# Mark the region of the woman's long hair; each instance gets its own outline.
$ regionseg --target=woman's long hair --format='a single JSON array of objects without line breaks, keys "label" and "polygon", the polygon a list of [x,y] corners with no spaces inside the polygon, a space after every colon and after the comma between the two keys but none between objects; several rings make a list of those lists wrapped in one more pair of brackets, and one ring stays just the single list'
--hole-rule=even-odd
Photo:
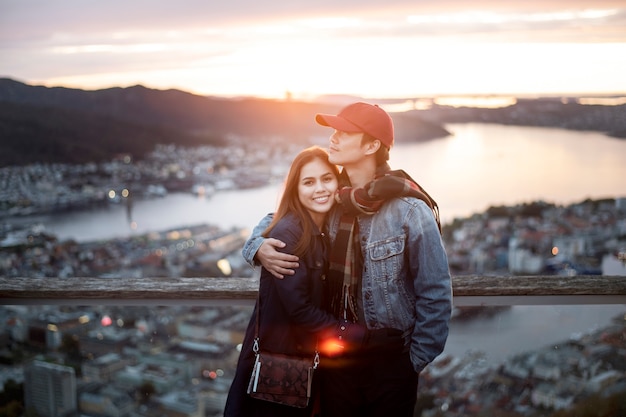
[{"label": "woman's long hair", "polygon": [[303,228],[302,233],[297,243],[293,254],[302,257],[311,243],[311,237],[315,226],[306,208],[301,204],[298,194],[298,188],[302,167],[315,159],[319,159],[327,165],[335,177],[338,178],[339,174],[337,167],[333,164],[329,162],[327,151],[318,146],[313,146],[303,150],[295,157],[285,180],[284,191],[278,207],[268,228],[263,232],[263,236],[267,237],[276,224],[289,213],[294,213],[300,220]]}]

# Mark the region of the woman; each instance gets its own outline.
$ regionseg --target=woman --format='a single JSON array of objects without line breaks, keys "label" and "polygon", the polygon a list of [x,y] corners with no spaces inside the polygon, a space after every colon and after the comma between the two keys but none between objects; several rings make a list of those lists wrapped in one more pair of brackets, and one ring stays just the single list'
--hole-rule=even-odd
[{"label": "woman", "polygon": [[230,389],[224,413],[225,417],[250,417],[311,416],[313,400],[308,408],[301,409],[253,399],[246,393],[254,361],[253,343],[255,331],[256,315],[259,314],[259,336],[261,349],[284,354],[310,355],[312,359],[316,349],[322,349],[322,342],[340,334],[344,343],[357,345],[363,341],[365,330],[358,325],[339,322],[329,313],[321,309],[324,282],[328,261],[328,240],[324,232],[326,217],[334,204],[334,195],[338,186],[338,169],[329,162],[327,151],[315,146],[301,151],[293,161],[286,179],[284,193],[271,223],[262,235],[279,239],[285,243],[284,252],[297,254],[300,258],[299,266],[289,279],[275,279],[265,268],[261,270],[259,297],[248,326],[234,379]]}]

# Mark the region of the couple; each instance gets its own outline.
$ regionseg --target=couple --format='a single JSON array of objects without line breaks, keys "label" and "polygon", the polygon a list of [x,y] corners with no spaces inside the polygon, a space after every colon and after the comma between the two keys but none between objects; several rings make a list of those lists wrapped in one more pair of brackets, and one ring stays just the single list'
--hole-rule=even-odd
[{"label": "couple", "polygon": [[[242,251],[247,262],[263,264],[259,291],[261,307],[258,302],[247,330],[235,377],[226,403],[225,416],[310,416],[312,409],[295,409],[254,400],[245,394],[254,358],[252,347],[255,317],[260,313],[260,335],[266,346],[282,353],[313,352],[319,340],[341,336],[343,352],[335,355],[321,350],[322,360],[315,378],[321,416],[413,416],[419,374],[443,349],[447,338],[452,296],[449,268],[441,237],[437,205],[404,171],[391,171],[387,163],[393,142],[393,123],[389,115],[378,106],[354,102],[336,115],[317,114],[316,123],[333,128],[328,154],[319,148],[308,148],[296,157],[288,174],[283,197],[276,213],[263,218]],[[343,167],[340,174],[335,166]]]}]

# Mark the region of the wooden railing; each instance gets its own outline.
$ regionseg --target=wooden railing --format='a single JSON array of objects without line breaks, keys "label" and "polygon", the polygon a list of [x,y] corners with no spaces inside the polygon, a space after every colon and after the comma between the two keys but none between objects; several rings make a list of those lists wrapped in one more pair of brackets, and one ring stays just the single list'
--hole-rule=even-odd
[{"label": "wooden railing", "polygon": [[[257,294],[258,278],[93,278],[89,277],[71,278],[0,278],[0,304],[8,305],[59,304],[90,305],[144,305],[198,304],[202,305],[237,304],[252,304]],[[461,306],[593,304],[626,304],[626,276],[576,276],[572,277],[552,276],[455,276],[452,280],[455,305]]]},{"label": "wooden railing", "polygon": [[[213,307],[223,305],[232,306],[253,305],[257,295],[258,278],[83,278],[0,278],[0,305],[69,305],[82,306],[137,305],[154,306],[181,305]],[[571,305],[626,305],[626,276],[578,276],[574,277],[542,276],[455,276],[452,281],[455,305],[460,306]],[[211,410],[217,414],[223,409],[226,398],[226,391],[211,392]],[[234,371],[233,362],[225,359],[216,363],[228,373],[225,380],[228,384]],[[443,388],[448,390],[448,399],[455,399],[455,392],[442,379],[441,386],[437,382],[438,392]],[[546,321],[553,320],[554,316],[546,315]],[[470,382],[465,381],[463,387],[471,386]],[[489,329],[483,331],[488,337]]]}]

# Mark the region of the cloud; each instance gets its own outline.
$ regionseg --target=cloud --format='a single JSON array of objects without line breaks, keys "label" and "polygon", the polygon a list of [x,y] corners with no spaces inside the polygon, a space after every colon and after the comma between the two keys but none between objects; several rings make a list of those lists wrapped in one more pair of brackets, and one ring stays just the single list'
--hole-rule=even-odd
[{"label": "cloud", "polygon": [[[487,68],[497,68],[499,64],[487,64],[510,45],[519,44],[520,62],[536,62],[532,44],[553,44],[549,50],[558,50],[558,44],[610,43],[626,46],[626,5],[614,0],[507,1],[495,0],[470,1],[466,0],[343,0],[300,1],[296,0],[232,0],[221,2],[202,0],[106,0],[0,0],[0,75],[49,84],[72,83],[94,86],[127,85],[141,83],[159,87],[174,86],[190,89],[204,83],[204,91],[270,87],[270,76],[281,78],[277,88],[322,88],[344,79],[356,85],[372,83],[355,75],[363,72],[363,60],[372,74],[387,72],[391,63],[414,85],[412,74],[426,60],[456,68],[455,58],[470,50],[484,62],[484,68],[476,71],[476,78]],[[339,69],[331,63],[342,60],[346,76],[339,76]],[[354,69],[352,60],[362,63],[360,70]],[[480,46],[498,43],[499,47]],[[618,68],[626,69],[620,60]],[[258,73],[251,76],[251,68]]]},{"label": "cloud", "polygon": [[200,0],[159,1],[155,0],[112,0],[102,1],[76,0],[0,0],[0,19],[2,36],[17,36],[21,33],[28,33],[121,31],[130,29],[159,28],[164,30],[244,24],[256,21],[312,18],[396,16],[409,13],[415,17],[422,16],[437,24],[456,23],[461,24],[482,19],[483,23],[496,23],[504,19],[515,20],[559,20],[561,15],[566,20],[576,16],[580,17],[588,11],[601,11],[624,8],[623,2],[601,0],[535,1],[492,1],[444,0],[435,1],[415,0],[392,0],[382,3],[378,0],[320,0],[316,1],[234,0],[219,2]]},{"label": "cloud", "polygon": [[609,8],[611,9],[587,9],[581,10],[569,9],[533,12],[500,12],[488,10],[477,10],[469,12],[458,12],[429,15],[413,15],[408,18],[409,22],[414,25],[414,34],[423,34],[455,36],[460,35],[476,35],[484,38],[491,36],[493,40],[505,41],[544,42],[597,42],[601,41],[612,42],[626,40],[626,9]]},{"label": "cloud", "polygon": [[392,0],[381,3],[377,0],[310,1],[240,0],[217,2],[202,0],[157,1],[153,0],[116,0],[98,1],[76,0],[0,0],[0,47],[35,47],[44,48],[53,44],[68,47],[87,45],[98,47],[134,42],[148,47],[148,43],[170,43],[174,37],[213,31],[231,32],[235,30],[252,32],[264,26],[283,27],[298,31],[308,24],[310,30],[317,29],[320,37],[331,35],[340,36],[398,37],[415,36],[503,36],[502,40],[596,42],[626,41],[626,5],[611,0],[523,1],[493,1],[471,2],[467,0],[412,1]]}]

